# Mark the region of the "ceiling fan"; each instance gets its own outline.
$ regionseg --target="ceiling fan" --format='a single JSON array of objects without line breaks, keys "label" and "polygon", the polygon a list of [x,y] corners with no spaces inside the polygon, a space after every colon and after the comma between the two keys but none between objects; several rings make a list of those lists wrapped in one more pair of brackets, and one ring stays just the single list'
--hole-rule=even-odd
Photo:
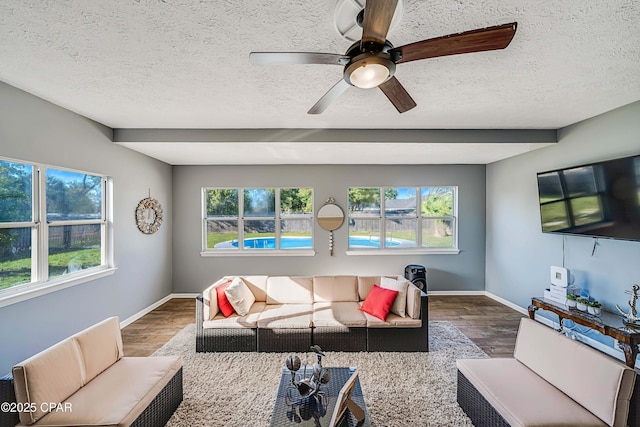
[{"label": "ceiling fan", "polygon": [[362,26],[362,39],[352,44],[345,54],[298,52],[250,52],[250,61],[254,64],[266,65],[287,64],[319,64],[340,65],[344,67],[343,78],[337,83],[309,110],[307,114],[321,114],[350,86],[365,88],[379,87],[399,112],[403,113],[415,107],[415,102],[394,75],[397,64],[418,60],[458,54],[503,49],[508,46],[515,34],[517,26],[516,22],[423,40],[395,48],[386,38],[397,4],[397,0],[367,0],[365,7],[358,16],[358,24]]}]

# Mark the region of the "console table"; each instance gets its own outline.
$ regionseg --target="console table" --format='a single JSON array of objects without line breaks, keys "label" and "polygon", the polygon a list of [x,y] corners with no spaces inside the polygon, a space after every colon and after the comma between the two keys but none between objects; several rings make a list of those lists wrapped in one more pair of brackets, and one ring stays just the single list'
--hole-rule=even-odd
[{"label": "console table", "polygon": [[[322,385],[320,390],[324,392],[322,398],[311,397],[300,399],[298,391],[289,387],[291,379],[291,375],[288,369],[283,368],[281,379],[270,423],[271,427],[315,426],[329,426],[340,390],[356,369],[352,367],[329,367],[330,377],[329,383]],[[340,425],[346,427],[369,427],[370,423],[360,383],[358,378],[353,391],[352,398],[365,412],[365,419],[359,424],[352,415],[348,413]],[[296,374],[296,380],[300,380],[310,376],[312,367],[308,367],[305,373],[304,366]]]},{"label": "console table", "polygon": [[609,312],[603,310],[601,316],[594,316],[576,309],[570,309],[565,305],[546,299],[538,297],[534,297],[530,306],[528,307],[529,317],[534,320],[536,310],[541,309],[553,312],[558,315],[561,325],[564,319],[568,319],[576,323],[598,331],[604,335],[612,337],[618,341],[618,346],[624,353],[627,366],[634,368],[637,355],[639,351],[640,337],[640,328],[636,328],[625,325],[622,316]]}]

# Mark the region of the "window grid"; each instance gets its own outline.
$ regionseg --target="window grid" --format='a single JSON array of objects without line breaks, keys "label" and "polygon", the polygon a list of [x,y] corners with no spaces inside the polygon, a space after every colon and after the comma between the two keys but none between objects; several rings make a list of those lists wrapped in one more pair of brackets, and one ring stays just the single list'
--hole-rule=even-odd
[{"label": "window grid", "polygon": [[[31,168],[31,221],[5,222],[0,222],[0,230],[15,229],[31,229],[30,252],[30,279],[26,281],[18,281],[0,286],[0,295],[24,285],[45,285],[51,280],[63,279],[72,272],[66,272],[54,277],[50,277],[49,270],[49,254],[50,246],[49,242],[50,228],[63,226],[86,225],[100,225],[100,260],[98,265],[76,271],[75,277],[90,274],[100,269],[110,267],[112,234],[108,226],[108,201],[111,189],[109,178],[100,174],[71,170],[64,171],[98,177],[100,177],[101,195],[100,202],[101,208],[100,219],[60,221],[47,221],[46,186],[46,174],[42,171],[47,169],[64,170],[39,164],[0,158],[0,162],[4,162]],[[0,265],[6,260],[0,257]]]},{"label": "window grid", "polygon": [[[280,187],[276,188],[264,187],[208,187],[203,189],[203,215],[204,219],[203,234],[203,251],[211,253],[228,251],[230,250],[239,253],[254,253],[276,251],[285,251],[292,252],[313,249],[313,205],[308,213],[297,214],[283,213],[281,203],[281,190],[301,187]],[[207,212],[207,194],[208,190],[237,190],[238,216],[209,216]],[[282,247],[282,232],[281,228],[283,220],[296,220],[310,222],[311,243],[309,247],[296,247],[286,248]],[[237,247],[224,247],[218,248],[209,246],[208,235],[209,224],[214,221],[237,221]],[[273,233],[275,246],[271,248],[264,247],[262,248],[252,247],[245,244],[245,225],[252,221],[274,221]],[[245,191],[252,190],[270,190],[274,189],[274,215],[252,216],[246,216],[245,197]],[[313,202],[313,192],[310,198]]]},{"label": "window grid", "polygon": [[[379,187],[379,213],[366,213],[349,210],[348,214],[349,224],[355,225],[355,221],[362,220],[377,220],[379,224],[378,228],[379,238],[379,247],[369,246],[365,248],[351,245],[352,230],[349,230],[349,250],[391,250],[406,249],[427,250],[431,248],[444,248],[457,249],[457,186],[424,186],[422,187]],[[424,189],[432,190],[441,189],[451,190],[452,194],[452,215],[429,215],[422,212],[423,194]],[[415,195],[416,205],[413,214],[387,214],[387,199],[386,194],[387,190],[396,190],[399,189],[415,189]],[[435,246],[427,245],[423,236],[423,226],[428,221],[449,221],[451,225],[451,245]],[[396,245],[393,239],[393,235],[388,233],[388,221],[396,221],[409,220],[415,220],[415,225],[412,230],[415,236],[415,245],[410,242]],[[348,190],[357,189],[373,189],[378,187],[352,187]]]}]

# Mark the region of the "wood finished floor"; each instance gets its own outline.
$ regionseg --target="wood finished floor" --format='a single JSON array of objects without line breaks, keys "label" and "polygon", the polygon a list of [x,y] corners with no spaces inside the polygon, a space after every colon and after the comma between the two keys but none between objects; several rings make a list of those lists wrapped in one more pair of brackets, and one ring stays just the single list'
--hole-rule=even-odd
[{"label": "wood finished floor", "polygon": [[[524,315],[485,296],[429,296],[429,320],[445,320],[451,322],[491,357],[512,357],[519,321]],[[176,298],[167,302],[126,327],[122,331],[125,356],[149,356],[187,325],[195,322],[195,299]]]}]

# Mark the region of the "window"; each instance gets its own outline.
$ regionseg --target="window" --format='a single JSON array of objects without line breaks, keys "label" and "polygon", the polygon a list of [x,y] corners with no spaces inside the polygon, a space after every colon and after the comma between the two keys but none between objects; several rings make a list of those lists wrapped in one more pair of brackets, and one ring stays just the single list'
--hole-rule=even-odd
[{"label": "window", "polygon": [[109,267],[111,263],[108,254],[108,226],[106,205],[108,186],[108,177],[82,172],[59,169],[47,166],[0,159],[0,298],[28,288],[32,289],[95,272]]},{"label": "window", "polygon": [[456,195],[456,187],[366,187],[348,188],[348,207],[349,241],[348,246],[350,250],[382,249],[420,251],[457,250]]},{"label": "window", "polygon": [[313,250],[313,192],[311,188],[203,188],[204,207],[203,224],[204,235],[203,254],[244,253],[258,254],[289,253]]}]

